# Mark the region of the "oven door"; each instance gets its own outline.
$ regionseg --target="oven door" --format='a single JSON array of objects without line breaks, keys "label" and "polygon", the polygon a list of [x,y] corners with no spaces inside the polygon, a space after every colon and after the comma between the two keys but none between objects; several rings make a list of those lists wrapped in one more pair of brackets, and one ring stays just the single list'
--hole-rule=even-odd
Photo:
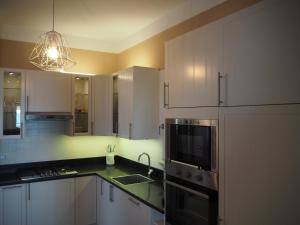
[{"label": "oven door", "polygon": [[179,124],[167,124],[167,134],[166,138],[167,157],[168,160],[186,164],[202,168],[206,170],[215,170],[216,164],[215,160],[216,150],[216,127],[208,125]]},{"label": "oven door", "polygon": [[215,195],[205,193],[170,181],[166,181],[166,221],[168,225],[217,225],[217,217],[218,213],[217,200],[217,194]]}]

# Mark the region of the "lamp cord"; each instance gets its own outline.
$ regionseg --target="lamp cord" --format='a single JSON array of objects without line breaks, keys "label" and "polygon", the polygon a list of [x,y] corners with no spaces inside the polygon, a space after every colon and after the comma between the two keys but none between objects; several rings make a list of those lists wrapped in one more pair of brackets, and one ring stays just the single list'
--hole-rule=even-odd
[{"label": "lamp cord", "polygon": [[53,18],[51,19],[53,19],[52,23],[53,21],[52,25],[52,29],[54,32],[54,21],[55,7],[54,0],[53,1]]}]

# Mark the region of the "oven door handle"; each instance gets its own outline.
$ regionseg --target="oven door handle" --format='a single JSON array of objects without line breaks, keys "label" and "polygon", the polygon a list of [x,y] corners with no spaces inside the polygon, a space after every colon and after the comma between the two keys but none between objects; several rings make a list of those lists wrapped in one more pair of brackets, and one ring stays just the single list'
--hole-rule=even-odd
[{"label": "oven door handle", "polygon": [[209,196],[200,192],[194,190],[183,186],[170,181],[165,181],[167,185],[168,184],[170,185],[186,191],[190,193],[194,194],[205,199],[209,200]]}]

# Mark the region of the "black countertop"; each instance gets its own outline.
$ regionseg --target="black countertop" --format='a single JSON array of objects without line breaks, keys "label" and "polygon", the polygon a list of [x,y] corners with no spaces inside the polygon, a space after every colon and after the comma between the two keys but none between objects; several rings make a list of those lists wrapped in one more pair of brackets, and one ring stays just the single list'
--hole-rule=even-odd
[{"label": "black countertop", "polygon": [[[162,177],[163,179],[163,172],[154,168],[153,175],[150,177],[155,181],[126,185],[122,185],[111,178],[132,174],[137,174],[147,175],[147,168],[145,165],[134,162],[118,156],[116,156],[115,161],[116,162],[114,166],[106,166],[104,157],[85,159],[44,162],[21,164],[5,166],[0,166],[0,186],[37,182],[48,180],[71,178],[83,176],[95,175],[114,185],[152,208],[157,210],[162,213],[164,213],[163,200],[164,194]],[[22,181],[18,175],[21,171],[37,168],[54,168],[52,167],[61,168],[66,168],[78,171],[78,173],[74,175],[65,175],[53,177],[41,178],[28,181]]]}]

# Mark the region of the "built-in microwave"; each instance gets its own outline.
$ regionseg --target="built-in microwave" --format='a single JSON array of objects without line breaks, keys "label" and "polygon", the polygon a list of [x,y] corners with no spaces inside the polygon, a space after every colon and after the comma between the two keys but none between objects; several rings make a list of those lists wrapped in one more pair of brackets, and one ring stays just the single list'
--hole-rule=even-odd
[{"label": "built-in microwave", "polygon": [[211,189],[218,190],[218,185],[217,173],[218,171],[218,120],[183,119],[166,119],[166,173],[173,176],[193,182]]}]

